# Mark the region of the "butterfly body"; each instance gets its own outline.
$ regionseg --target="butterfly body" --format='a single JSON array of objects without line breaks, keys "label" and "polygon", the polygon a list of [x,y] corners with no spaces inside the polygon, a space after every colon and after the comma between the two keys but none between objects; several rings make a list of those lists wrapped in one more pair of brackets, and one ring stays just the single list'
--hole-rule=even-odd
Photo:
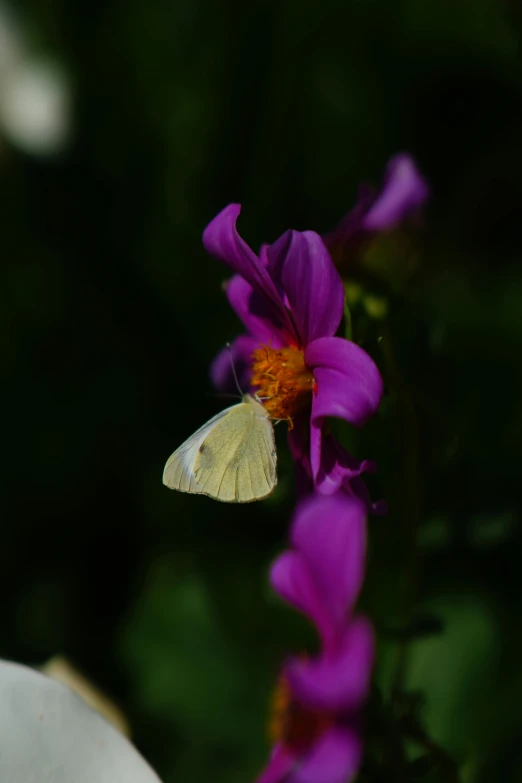
[{"label": "butterfly body", "polygon": [[240,403],[221,412],[207,422],[171,455],[164,468],[163,483],[169,488],[196,494],[203,494],[224,502],[250,502],[261,499],[270,493],[277,483],[276,465],[277,459],[273,427],[265,407],[253,396],[246,394]]}]

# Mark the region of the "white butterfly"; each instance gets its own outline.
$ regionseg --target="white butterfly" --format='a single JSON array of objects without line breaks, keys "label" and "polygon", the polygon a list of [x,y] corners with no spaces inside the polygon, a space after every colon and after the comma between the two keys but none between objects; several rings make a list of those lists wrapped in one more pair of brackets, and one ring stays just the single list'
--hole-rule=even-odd
[{"label": "white butterfly", "polygon": [[162,482],[169,488],[196,494],[204,494],[223,502],[251,502],[267,496],[277,484],[276,464],[277,460],[273,427],[265,407],[253,396],[245,393],[242,402],[226,409],[212,418],[177,449],[166,462]]}]

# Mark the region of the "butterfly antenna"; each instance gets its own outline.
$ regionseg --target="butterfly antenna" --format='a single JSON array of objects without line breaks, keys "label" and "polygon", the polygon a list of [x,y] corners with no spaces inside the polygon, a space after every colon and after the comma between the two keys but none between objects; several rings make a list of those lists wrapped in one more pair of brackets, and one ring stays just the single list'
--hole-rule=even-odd
[{"label": "butterfly antenna", "polygon": [[245,395],[241,388],[238,379],[235,367],[231,348],[231,344],[227,342],[226,346],[229,352],[231,367],[236,386],[242,398]]}]

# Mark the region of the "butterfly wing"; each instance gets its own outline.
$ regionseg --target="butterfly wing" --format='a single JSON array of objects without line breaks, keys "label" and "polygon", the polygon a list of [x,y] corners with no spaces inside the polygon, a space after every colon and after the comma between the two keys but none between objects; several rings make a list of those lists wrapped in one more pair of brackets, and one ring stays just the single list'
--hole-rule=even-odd
[{"label": "butterfly wing", "polygon": [[205,494],[223,502],[249,502],[260,499],[269,494],[277,483],[276,468],[276,454],[273,428],[264,407],[252,397],[246,395],[243,402],[220,413],[188,439],[168,460],[164,473],[164,483],[169,487],[188,492]]},{"label": "butterfly wing", "polygon": [[269,494],[277,484],[277,454],[273,426],[263,405],[251,397],[247,397],[249,403],[253,408],[254,421],[248,441],[248,479],[253,495],[252,500],[257,500]]},{"label": "butterfly wing", "polygon": [[239,406],[233,406],[217,414],[185,441],[169,458],[165,466],[163,474],[163,482],[168,488],[186,492],[196,493],[201,492],[194,475],[194,465],[200,446],[215,426],[232,410]]},{"label": "butterfly wing", "polygon": [[253,398],[246,394],[244,403],[231,409],[225,419],[214,427],[200,447],[194,466],[195,477],[203,492],[216,499],[226,502],[251,502],[262,498],[269,494],[277,483],[276,468],[276,454],[273,428],[264,407]]}]

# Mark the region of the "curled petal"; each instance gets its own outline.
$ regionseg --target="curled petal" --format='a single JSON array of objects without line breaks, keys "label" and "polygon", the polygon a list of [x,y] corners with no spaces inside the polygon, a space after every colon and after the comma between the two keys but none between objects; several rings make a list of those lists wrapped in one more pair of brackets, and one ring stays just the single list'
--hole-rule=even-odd
[{"label": "curled petal", "polygon": [[345,486],[366,472],[371,473],[376,471],[376,462],[369,460],[359,461],[346,450],[341,445],[333,435],[330,433],[322,436],[322,450],[316,484],[316,489],[322,494],[328,495],[337,492],[341,486]]},{"label": "curled petal", "polygon": [[343,314],[344,298],[343,284],[323,241],[317,233],[310,231],[300,232],[291,230],[284,233],[267,251],[270,272],[275,282],[285,293],[302,345],[305,346],[317,338],[334,335],[338,328]]},{"label": "curled petal", "polygon": [[421,208],[428,198],[429,192],[428,187],[418,170],[411,156],[404,154],[399,154],[390,160],[387,167],[383,188],[362,220],[361,227],[368,231],[381,231],[393,228]]},{"label": "curled petal", "polygon": [[[382,394],[382,381],[378,368],[368,354],[353,342],[337,337],[325,337],[315,341],[305,350],[305,361],[312,369],[317,385],[317,390],[312,403],[312,422],[319,426],[324,418],[330,416],[341,418],[357,426],[361,425],[377,411]],[[320,466],[312,461],[312,466],[315,477]]]},{"label": "curled petal", "polygon": [[[376,469],[376,463],[371,460],[358,461],[343,448],[332,434],[324,435],[321,427],[310,427],[309,416],[294,419],[294,427],[288,434],[288,442],[294,465],[297,498],[300,500],[316,491],[324,495],[334,494],[340,489],[363,503],[368,513],[382,515],[388,511],[384,501],[373,502],[361,475],[365,473],[373,473]],[[317,480],[314,486],[311,464],[311,449],[314,454],[315,464],[319,465]]]},{"label": "curled petal", "polygon": [[[251,359],[253,351],[259,348],[259,341],[246,334],[238,337],[231,343],[230,348],[224,348],[214,359],[210,367],[210,375],[214,387],[223,392],[234,394],[247,393],[250,387],[251,369]],[[234,375],[233,366],[237,375],[238,387]]]},{"label": "curled petal", "polygon": [[345,634],[339,649],[335,654],[323,654],[313,660],[304,660],[292,659],[285,668],[285,675],[295,698],[306,708],[351,714],[357,711],[365,701],[369,689],[374,657],[374,639],[372,627],[365,617],[357,617],[350,624]]},{"label": "curled petal", "polygon": [[355,778],[361,762],[362,754],[362,745],[360,733],[356,728],[336,725],[331,728],[315,741],[311,748],[299,761],[296,765],[294,771],[290,773],[285,783],[350,783]]},{"label": "curled petal", "polygon": [[234,275],[228,282],[226,286],[226,295],[232,308],[250,334],[257,339],[257,348],[261,344],[267,344],[274,348],[281,347],[285,342],[285,333],[281,334],[272,319],[273,308],[267,304],[267,300],[256,291],[252,287],[241,275]]},{"label": "curled petal", "polygon": [[272,322],[279,333],[284,333],[295,340],[296,335],[288,313],[274,283],[271,278],[265,266],[239,235],[236,226],[236,221],[242,208],[237,204],[230,204],[217,215],[208,225],[203,234],[203,244],[208,252],[226,264],[249,283],[256,293],[265,299],[265,305],[270,314]]},{"label": "curled petal", "polygon": [[[373,460],[367,460],[359,461],[347,451],[342,446],[331,433],[325,435],[322,422],[316,423],[311,422],[309,442],[310,448],[307,460],[297,448],[291,449],[296,465],[296,476],[302,476],[297,486],[298,492],[302,488],[301,495],[311,491],[308,487],[312,485],[318,493],[325,495],[333,494],[341,489],[350,496],[355,498],[362,502],[369,514],[382,515],[387,513],[387,507],[384,501],[373,502],[362,476],[365,473],[374,473],[377,467]],[[312,476],[312,464],[317,465],[315,485]],[[291,435],[298,438],[292,431],[289,435],[289,444]],[[297,465],[303,466],[298,470]],[[299,440],[303,441],[302,435]]]},{"label": "curled petal", "polygon": [[[337,645],[346,625],[346,619],[358,596],[364,576],[366,543],[366,511],[360,502],[343,492],[330,496],[314,495],[302,502],[295,513],[290,535],[291,543],[306,565],[316,600],[313,617],[323,638],[324,646],[332,649]],[[319,614],[316,607],[320,607]]]}]

